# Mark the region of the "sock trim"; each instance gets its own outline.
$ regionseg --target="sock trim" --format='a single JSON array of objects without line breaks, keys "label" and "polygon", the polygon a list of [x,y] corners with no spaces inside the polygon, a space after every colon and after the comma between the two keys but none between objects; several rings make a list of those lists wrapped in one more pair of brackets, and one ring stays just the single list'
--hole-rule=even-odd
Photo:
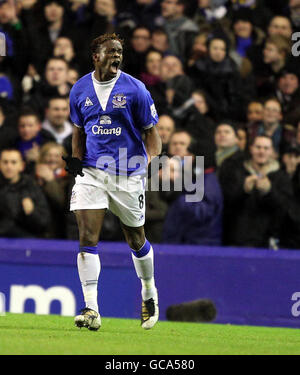
[{"label": "sock trim", "polygon": [[131,249],[133,255],[138,258],[141,258],[147,255],[149,252],[151,248],[151,246],[150,242],[146,239],[146,240],[143,246],[137,251]]},{"label": "sock trim", "polygon": [[97,255],[98,253],[97,246],[94,247],[90,246],[80,246],[79,248],[79,252],[84,252],[92,254],[96,254]]}]

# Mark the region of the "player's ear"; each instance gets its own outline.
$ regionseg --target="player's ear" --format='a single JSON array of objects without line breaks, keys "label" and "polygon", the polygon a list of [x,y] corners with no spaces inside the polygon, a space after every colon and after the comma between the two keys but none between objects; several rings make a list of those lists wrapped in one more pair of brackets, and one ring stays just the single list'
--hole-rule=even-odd
[{"label": "player's ear", "polygon": [[93,62],[96,63],[98,63],[100,60],[100,53],[93,53],[92,58],[93,58]]}]

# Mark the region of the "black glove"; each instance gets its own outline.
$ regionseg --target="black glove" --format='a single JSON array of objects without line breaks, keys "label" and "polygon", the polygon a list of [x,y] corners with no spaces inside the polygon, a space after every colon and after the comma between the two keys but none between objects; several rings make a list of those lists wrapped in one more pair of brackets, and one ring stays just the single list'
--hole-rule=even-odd
[{"label": "black glove", "polygon": [[66,163],[67,164],[65,168],[65,170],[71,174],[75,177],[78,175],[82,176],[83,178],[84,174],[82,171],[83,165],[82,167],[82,162],[80,159],[69,156],[66,157],[62,156],[62,158]]}]

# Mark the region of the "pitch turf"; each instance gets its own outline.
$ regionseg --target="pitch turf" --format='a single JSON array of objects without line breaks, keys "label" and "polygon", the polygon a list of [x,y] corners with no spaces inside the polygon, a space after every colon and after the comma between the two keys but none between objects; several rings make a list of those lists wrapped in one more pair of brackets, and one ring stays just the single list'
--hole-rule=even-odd
[{"label": "pitch turf", "polygon": [[130,354],[146,354],[150,355],[167,354],[267,354],[300,354],[300,331],[296,329],[258,327],[187,323],[159,322],[152,330],[144,331],[139,325],[139,321],[121,319],[103,318],[102,327],[98,332],[92,332],[85,329],[80,330],[73,325],[73,318],[57,316],[58,315],[41,316],[30,314],[6,314],[6,316],[0,316],[0,354]]}]

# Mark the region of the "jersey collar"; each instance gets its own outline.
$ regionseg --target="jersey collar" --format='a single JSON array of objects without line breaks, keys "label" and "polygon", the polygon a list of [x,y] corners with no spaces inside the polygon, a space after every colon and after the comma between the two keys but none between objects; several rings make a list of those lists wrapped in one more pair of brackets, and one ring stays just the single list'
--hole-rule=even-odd
[{"label": "jersey collar", "polygon": [[97,85],[106,86],[104,85],[109,85],[116,82],[119,78],[121,74],[121,70],[118,70],[116,77],[115,77],[112,79],[108,81],[98,81],[95,77],[95,71],[92,72],[92,79]]}]

